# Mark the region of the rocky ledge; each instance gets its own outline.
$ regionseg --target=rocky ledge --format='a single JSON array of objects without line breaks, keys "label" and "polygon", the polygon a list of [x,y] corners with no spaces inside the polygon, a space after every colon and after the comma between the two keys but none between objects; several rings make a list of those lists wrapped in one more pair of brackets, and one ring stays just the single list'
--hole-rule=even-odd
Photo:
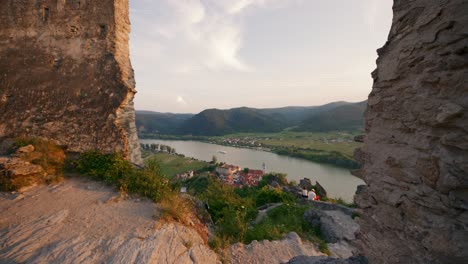
[{"label": "rocky ledge", "polygon": [[318,251],[317,247],[309,243],[303,242],[299,236],[294,232],[290,232],[284,239],[277,241],[254,241],[248,245],[238,243],[230,247],[229,254],[230,263],[240,264],[249,263],[276,263],[285,262],[294,257],[299,255],[318,256],[326,256],[326,255]]},{"label": "rocky ledge", "polygon": [[[193,229],[177,223],[169,223],[159,220],[161,212],[157,204],[145,199],[124,197],[107,185],[80,177],[71,177],[56,185],[37,185],[20,192],[0,192],[0,263],[220,263],[221,257],[208,247],[203,238]],[[253,241],[250,245],[236,244],[226,250],[225,260],[230,263],[279,263],[286,262],[297,256],[329,258],[319,251],[315,245],[302,240],[296,233],[289,233],[284,239],[276,241]]]},{"label": "rocky ledge", "polygon": [[144,199],[121,199],[118,193],[108,186],[83,179],[68,179],[56,186],[37,186],[21,194],[0,193],[0,209],[2,213],[0,217],[0,263],[192,263],[218,263],[218,257],[206,244],[197,232],[179,224],[159,224],[154,218],[159,210],[156,204]]}]

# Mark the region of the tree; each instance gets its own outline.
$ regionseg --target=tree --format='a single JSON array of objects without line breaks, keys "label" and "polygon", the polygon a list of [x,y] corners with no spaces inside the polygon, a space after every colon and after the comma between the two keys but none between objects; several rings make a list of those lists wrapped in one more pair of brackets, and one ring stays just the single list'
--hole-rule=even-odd
[{"label": "tree", "polygon": [[249,168],[244,168],[243,171],[246,175],[249,171]]},{"label": "tree", "polygon": [[217,158],[214,154],[212,157],[211,163],[214,164],[218,163],[217,162]]}]

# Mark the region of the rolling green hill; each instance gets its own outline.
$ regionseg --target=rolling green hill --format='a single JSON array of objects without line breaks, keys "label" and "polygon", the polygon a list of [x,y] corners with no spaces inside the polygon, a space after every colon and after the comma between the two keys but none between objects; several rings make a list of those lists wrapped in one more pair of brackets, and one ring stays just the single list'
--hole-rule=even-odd
[{"label": "rolling green hill", "polygon": [[275,108],[257,109],[260,113],[267,115],[275,115],[284,118],[285,122],[286,122],[292,126],[297,124],[304,120],[306,117],[326,111],[335,108],[339,106],[350,104],[351,103],[340,101],[338,102],[334,102],[319,106],[310,106],[306,107],[300,106],[292,106],[279,108]]},{"label": "rolling green hill", "polygon": [[304,120],[296,127],[291,130],[299,132],[322,132],[344,130],[352,131],[355,130],[359,130],[363,128],[364,118],[364,112],[367,105],[367,101],[364,102],[342,105],[317,114],[312,115]]},{"label": "rolling green hill", "polygon": [[301,107],[289,107],[260,109],[244,107],[230,109],[226,110],[212,109],[205,110],[196,115],[190,114],[181,114],[161,113],[145,111],[136,111],[136,118],[137,127],[141,133],[204,136],[215,136],[242,132],[251,133],[263,132],[264,133],[274,133],[289,129],[293,131],[309,132],[322,131],[357,130],[362,129],[363,121],[363,115],[366,105],[366,101],[358,103],[340,102],[335,102],[319,106]]},{"label": "rolling green hill", "polygon": [[183,114],[163,113],[147,111],[136,111],[136,125],[139,132],[142,133],[179,134],[179,129],[182,124],[189,119],[195,115],[193,114]]},{"label": "rolling green hill", "polygon": [[279,132],[287,126],[287,119],[276,114],[264,114],[258,109],[243,107],[226,110],[211,109],[205,110],[186,121],[180,130],[182,134],[203,135],[221,135],[239,132]]}]

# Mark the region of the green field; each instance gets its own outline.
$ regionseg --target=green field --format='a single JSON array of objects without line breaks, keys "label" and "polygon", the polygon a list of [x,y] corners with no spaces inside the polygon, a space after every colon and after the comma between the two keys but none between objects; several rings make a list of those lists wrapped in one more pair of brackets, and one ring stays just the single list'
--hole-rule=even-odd
[{"label": "green field", "polygon": [[352,158],[353,153],[355,148],[359,147],[362,144],[353,141],[354,134],[346,133],[294,133],[291,132],[287,133],[280,133],[268,139],[260,139],[259,143],[266,146],[294,147],[330,151],[336,151],[341,153],[348,157]]},{"label": "green field", "polygon": [[208,166],[208,163],[203,161],[195,160],[186,157],[175,155],[164,153],[158,153],[150,156],[151,157],[155,157],[160,165],[161,169],[161,172],[165,175],[169,177],[173,177],[177,174],[183,173],[192,170],[194,171],[199,170]]},{"label": "green field", "polygon": [[353,155],[355,148],[360,147],[361,143],[354,142],[354,137],[360,134],[360,131],[350,132],[329,132],[325,133],[315,132],[298,132],[284,131],[279,133],[239,133],[216,137],[210,137],[207,141],[218,144],[241,147],[261,148],[278,154],[283,155],[306,159],[315,162],[331,164],[340,167],[351,169],[356,169],[360,165],[354,160]]}]

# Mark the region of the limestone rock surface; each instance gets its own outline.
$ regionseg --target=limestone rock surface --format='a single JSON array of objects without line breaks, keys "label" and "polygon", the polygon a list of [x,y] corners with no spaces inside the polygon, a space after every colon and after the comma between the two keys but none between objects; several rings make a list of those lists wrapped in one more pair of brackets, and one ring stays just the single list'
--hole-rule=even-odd
[{"label": "limestone rock surface", "polygon": [[127,158],[135,163],[141,163],[140,151],[136,131],[133,98],[136,92],[134,76],[129,57],[128,36],[130,30],[128,11],[128,0],[104,0],[100,1],[70,0],[65,1],[49,0],[33,1],[3,0],[0,7],[1,26],[0,31],[0,143],[7,138],[23,136],[47,138],[67,147],[69,151],[82,151],[95,149],[106,152],[120,151]]},{"label": "limestone rock surface", "polygon": [[218,257],[204,242],[199,234],[193,229],[177,224],[160,224],[152,217],[159,210],[155,204],[147,200],[128,199],[126,200],[118,199],[118,195],[111,187],[84,179],[71,179],[55,186],[37,186],[19,195],[0,192],[0,259],[0,263],[102,263],[218,263]]},{"label": "limestone rock surface", "polygon": [[[84,178],[75,178],[71,177],[56,185],[39,185],[19,193],[0,192],[0,256],[0,263],[12,264],[17,263],[85,263],[89,264],[112,263],[197,263],[201,264],[220,263],[220,258],[206,243],[196,230],[176,223],[169,223],[157,220],[162,214],[158,206],[147,199],[124,197],[107,185]],[[295,233],[290,233],[284,239],[276,241],[255,241],[248,245],[236,244],[228,249],[227,263],[282,263],[298,255],[315,256],[324,256],[315,245],[304,241]]]},{"label": "limestone rock surface", "polygon": [[16,186],[26,186],[34,184],[40,182],[45,173],[44,169],[39,165],[33,164],[21,158],[17,157],[0,157],[0,185],[7,190],[16,189]]},{"label": "limestone rock surface", "polygon": [[306,220],[311,226],[319,228],[322,237],[327,244],[332,257],[335,257],[343,259],[356,255],[358,251],[355,246],[356,234],[359,230],[359,226],[353,218],[349,215],[340,210],[323,210],[311,209],[305,212],[304,216]]},{"label": "limestone rock surface", "polygon": [[341,240],[351,241],[355,239],[355,234],[359,229],[359,225],[349,216],[340,211],[324,211],[321,220],[321,228],[322,234],[327,242],[335,243]]},{"label": "limestone rock surface", "polygon": [[369,96],[366,116],[364,147],[358,151],[356,159],[363,163],[362,169],[354,174],[363,178],[367,185],[359,188],[355,200],[361,211],[360,249],[372,263],[468,263],[468,110],[468,0],[433,1],[419,0],[409,1],[395,0],[393,7],[393,21],[387,42],[378,52],[377,68],[372,74],[374,81],[372,91]]},{"label": "limestone rock surface", "polygon": [[299,255],[314,256],[324,256],[315,246],[307,242],[303,242],[299,236],[294,232],[290,232],[284,239],[280,240],[270,241],[266,240],[262,241],[254,241],[250,244],[246,245],[239,243],[235,244],[229,248],[229,262],[235,264],[243,264],[247,263],[251,264],[272,263],[279,263],[286,262],[292,258]]}]

